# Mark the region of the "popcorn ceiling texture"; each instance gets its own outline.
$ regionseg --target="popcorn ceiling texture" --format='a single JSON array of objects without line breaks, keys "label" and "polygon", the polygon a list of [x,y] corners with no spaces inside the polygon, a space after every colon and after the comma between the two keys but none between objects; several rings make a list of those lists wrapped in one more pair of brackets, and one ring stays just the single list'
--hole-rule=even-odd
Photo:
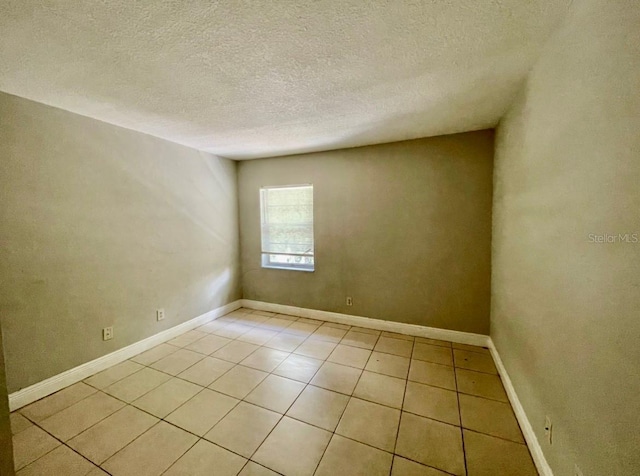
[{"label": "popcorn ceiling texture", "polygon": [[494,127],[509,105],[544,43],[565,12],[571,0],[399,1],[367,0],[273,1],[138,1],[4,0],[0,5],[0,87],[3,91],[233,159],[254,158],[341,148]]}]

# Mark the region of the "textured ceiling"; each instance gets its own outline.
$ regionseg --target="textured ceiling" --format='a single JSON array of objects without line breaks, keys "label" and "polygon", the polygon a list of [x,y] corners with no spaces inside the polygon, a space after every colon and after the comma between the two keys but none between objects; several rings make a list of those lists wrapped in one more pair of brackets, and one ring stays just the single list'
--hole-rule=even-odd
[{"label": "textured ceiling", "polygon": [[171,1],[147,0],[3,0],[0,4],[0,90],[230,158],[253,158],[380,143],[492,127],[499,120],[546,39],[565,13],[570,0],[277,0],[229,1],[193,0]]}]

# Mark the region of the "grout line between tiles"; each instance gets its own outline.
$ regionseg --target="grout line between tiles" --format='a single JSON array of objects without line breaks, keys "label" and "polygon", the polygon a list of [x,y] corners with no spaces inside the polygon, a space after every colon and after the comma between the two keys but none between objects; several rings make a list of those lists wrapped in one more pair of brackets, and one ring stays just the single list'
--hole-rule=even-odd
[{"label": "grout line between tiles", "polygon": [[[163,373],[171,378],[177,378],[195,385],[197,385],[202,388],[193,396],[191,398],[174,409],[164,418],[159,418],[155,415],[137,407],[131,403],[124,401],[105,392],[104,391],[107,387],[103,389],[97,388],[90,384],[83,382],[87,385],[95,389],[98,391],[110,396],[115,399],[125,404],[125,406],[128,405],[150,415],[155,418],[159,420],[158,422],[163,421],[192,435],[196,437],[197,439],[194,445],[200,440],[203,439],[208,442],[222,448],[246,459],[247,459],[247,465],[249,460],[259,465],[264,466],[259,463],[251,459],[273,431],[282,420],[286,416],[292,419],[314,427],[322,429],[324,431],[329,431],[324,428],[321,428],[317,426],[287,415],[286,414],[300,397],[307,387],[311,386],[318,387],[310,383],[323,365],[327,362],[332,353],[334,352],[336,347],[342,343],[348,333],[352,330],[357,332],[357,328],[350,326],[343,330],[347,331],[341,336],[339,340],[335,341],[333,338],[329,339],[324,338],[313,337],[313,333],[309,334],[299,334],[291,332],[287,332],[284,330],[290,326],[283,329],[271,329],[259,326],[263,323],[274,316],[267,317],[264,321],[257,323],[250,321],[243,321],[241,316],[237,319],[234,317],[225,320],[223,315],[221,318],[203,324],[203,326],[209,324],[223,318],[225,323],[221,328],[216,330],[212,332],[202,331],[198,331],[207,334],[200,338],[182,347],[180,347],[174,344],[170,344],[167,342],[166,344],[171,346],[176,347],[176,353],[179,349],[183,349],[198,353],[198,354],[202,355],[202,359],[200,359],[184,369],[177,375],[173,375],[163,371],[155,369],[150,366],[162,359],[171,355],[175,352],[147,364],[143,364],[136,362],[143,367],[131,374],[126,376],[122,379],[117,380],[111,383],[109,386],[114,384],[126,378],[139,372],[145,368],[149,368],[156,371]],[[260,444],[252,454],[250,458],[246,458],[246,457],[235,452],[227,449],[202,437],[169,422],[164,419],[187,403],[193,398],[201,393],[206,389],[219,393],[224,394],[223,392],[218,392],[208,387],[211,385],[217,380],[221,378],[238,365],[248,368],[252,368],[242,364],[242,360],[243,361],[259,349],[262,348],[271,349],[270,347],[267,347],[268,342],[282,334],[286,334],[292,336],[296,336],[303,337],[303,340],[291,351],[280,351],[283,352],[287,352],[287,357],[280,362],[278,364],[273,370],[269,372],[264,372],[268,374],[265,379],[270,375],[278,375],[273,373],[277,370],[280,365],[288,358],[293,355],[299,355],[305,357],[301,354],[295,354],[296,350],[305,343],[310,340],[319,341],[329,342],[336,345],[335,346],[331,353],[325,358],[318,359],[317,357],[310,357],[322,361],[321,366],[316,369],[312,377],[307,381],[301,381],[293,379],[286,377],[280,376],[278,377],[286,378],[293,381],[304,384],[304,386],[300,392],[297,396],[285,411],[284,413],[276,412],[281,415],[278,421],[271,430],[265,437]],[[265,342],[261,344],[252,344],[258,346],[251,353],[246,356],[239,362],[233,362],[227,361],[218,357],[213,357],[214,353],[230,344],[234,341],[247,342],[238,339],[248,332],[255,329],[270,330],[275,330],[277,333]],[[233,366],[218,376],[206,387],[187,380],[183,378],[179,377],[179,374],[186,371],[207,357],[212,357],[233,364]],[[348,365],[335,363],[337,365],[343,365],[347,367],[353,368],[357,368],[360,372],[358,379],[351,394],[344,394],[341,392],[336,392],[335,390],[325,389],[326,390],[345,395],[349,396],[349,399],[342,412],[334,430],[328,432],[332,434],[328,444],[324,449],[323,454],[318,462],[314,471],[315,472],[319,466],[319,465],[322,460],[331,440],[336,433],[335,431],[338,427],[343,417],[349,402],[354,398],[359,398],[352,396],[359,383],[365,370],[367,365],[372,357],[376,346],[382,336],[381,331],[376,334],[368,334],[371,335],[376,335],[376,341],[372,348],[365,348],[357,346],[351,345],[345,342],[343,345],[345,345],[370,352],[368,357],[367,362],[363,368],[357,367],[353,367]],[[206,354],[189,349],[187,347],[209,336],[223,337],[231,340],[221,347],[217,349],[210,354]],[[246,326],[251,328],[244,333],[238,335],[232,338],[231,337],[221,336],[215,333],[217,331],[225,328],[234,324],[235,323]],[[264,379],[259,383],[246,395],[240,399],[232,397],[239,401],[224,415],[211,427],[213,428],[225,418],[232,411],[236,408],[238,404],[242,401],[248,404],[254,405],[260,408],[264,408],[267,410],[274,411],[270,409],[254,403],[248,402],[244,399],[264,381]],[[86,458],[81,454],[72,448],[68,445],[57,438],[53,435],[50,435],[62,444],[66,446],[76,453],[83,457],[86,460],[90,462],[93,466],[97,466],[103,469],[102,467],[97,465]],[[126,448],[139,438],[151,429],[149,429],[137,437],[122,448],[109,457],[106,461],[114,456]],[[403,380],[405,380],[405,389],[403,395],[403,399],[402,406],[404,406],[404,401],[406,394],[407,384],[409,380],[408,374]],[[111,414],[92,425],[81,432],[79,434],[83,433],[99,423],[113,415],[113,413]],[[340,436],[348,439],[377,449],[381,451],[386,451],[367,444],[342,435]],[[397,444],[399,433],[399,422],[398,424],[398,430],[396,433],[396,440],[394,446],[394,450],[392,456],[395,456],[395,452]],[[172,466],[185,454],[193,447],[193,445],[188,449],[167,468],[167,470]],[[148,391],[136,398],[136,400],[142,397],[152,391],[158,388],[162,383],[161,384]],[[454,361],[454,366],[452,367],[454,370],[454,378],[456,378],[456,393],[458,394],[461,393],[457,391],[457,378],[455,374],[455,369],[463,367],[456,367]],[[415,338],[410,339],[401,339],[403,340],[412,342],[412,351],[415,346]],[[371,402],[381,405],[398,410],[398,408],[376,402]],[[49,434],[51,434],[35,422],[31,422],[39,428]],[[87,398],[92,395],[88,395],[77,402],[69,406],[72,406],[81,401]],[[399,355],[386,352],[381,352],[385,354],[397,356]],[[322,324],[317,326],[314,332],[315,332],[323,326]],[[300,318],[291,321],[291,325],[302,318]],[[458,397],[458,409],[460,413],[459,398],[459,394]],[[401,416],[404,411],[401,406],[400,410]],[[472,369],[463,369],[478,372],[480,371]],[[392,471],[393,467],[393,458],[392,460],[392,465],[389,471]],[[410,363],[412,359],[412,352],[411,353],[409,359]],[[424,466],[428,466],[421,463],[416,461],[416,463]],[[414,461],[409,458],[401,456],[407,460]],[[452,355],[453,355],[454,348],[450,348]],[[462,423],[461,421],[460,430],[462,433]],[[487,435],[493,437],[503,439],[503,438],[492,436],[494,435]],[[477,431],[470,430],[481,434],[485,434]],[[476,396],[479,398],[486,398],[481,396]],[[421,415],[417,415],[423,418],[427,418]],[[393,338],[392,336],[384,336],[386,337]],[[369,400],[363,398],[362,400],[369,401]],[[193,330],[198,330],[201,326]],[[466,466],[466,456],[465,458],[465,468]],[[479,352],[475,352],[479,354],[484,354]],[[460,350],[467,350],[465,349],[457,349]],[[488,373],[486,372],[479,372],[481,373]],[[426,344],[429,345],[435,345],[433,344]],[[185,333],[192,331],[186,331]],[[278,349],[272,349],[274,350],[280,350]],[[405,413],[411,413],[410,411]],[[153,425],[152,428],[157,425]],[[510,439],[505,441],[511,441]],[[237,312],[237,310],[232,312]],[[379,350],[375,352],[380,352]],[[31,421],[28,417],[27,419]],[[246,315],[246,313],[242,313]],[[91,394],[95,394],[95,392]],[[63,411],[63,409],[59,411]],[[38,460],[36,459],[34,462]],[[211,429],[207,430],[210,431]],[[463,450],[464,452],[464,445]],[[389,453],[388,451],[385,452]],[[135,361],[131,359],[130,360]]]}]

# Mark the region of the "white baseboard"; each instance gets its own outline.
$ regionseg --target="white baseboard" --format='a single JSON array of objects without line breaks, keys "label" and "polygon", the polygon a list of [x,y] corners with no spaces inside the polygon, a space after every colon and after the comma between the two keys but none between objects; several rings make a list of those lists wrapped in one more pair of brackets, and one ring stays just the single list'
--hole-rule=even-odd
[{"label": "white baseboard", "polygon": [[510,402],[520,426],[538,472],[542,476],[553,476],[553,472],[546,459],[532,426],[518,397],[514,387],[498,352],[492,340],[489,338],[489,348],[494,361],[501,378]]},{"label": "white baseboard", "polygon": [[354,326],[365,327],[377,330],[392,332],[408,335],[449,341],[457,343],[488,347],[490,340],[489,336],[484,335],[423,326],[419,325],[397,322],[387,321],[365,317],[297,307],[252,300],[242,299],[242,306],[254,309],[338,323]]},{"label": "white baseboard", "polygon": [[197,317],[106,355],[66,371],[13,393],[9,395],[9,403],[10,411],[16,410],[62,389],[134,356],[194,328],[228,313],[241,307],[241,301],[237,300],[219,307]]}]

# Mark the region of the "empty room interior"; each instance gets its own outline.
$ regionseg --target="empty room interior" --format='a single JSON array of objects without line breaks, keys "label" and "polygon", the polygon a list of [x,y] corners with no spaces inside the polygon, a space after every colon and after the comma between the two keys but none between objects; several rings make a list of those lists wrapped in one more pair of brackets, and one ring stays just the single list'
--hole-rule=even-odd
[{"label": "empty room interior", "polygon": [[0,476],[234,476],[632,476],[640,474],[640,5],[636,0],[437,0],[126,1],[3,0],[0,11]]}]

